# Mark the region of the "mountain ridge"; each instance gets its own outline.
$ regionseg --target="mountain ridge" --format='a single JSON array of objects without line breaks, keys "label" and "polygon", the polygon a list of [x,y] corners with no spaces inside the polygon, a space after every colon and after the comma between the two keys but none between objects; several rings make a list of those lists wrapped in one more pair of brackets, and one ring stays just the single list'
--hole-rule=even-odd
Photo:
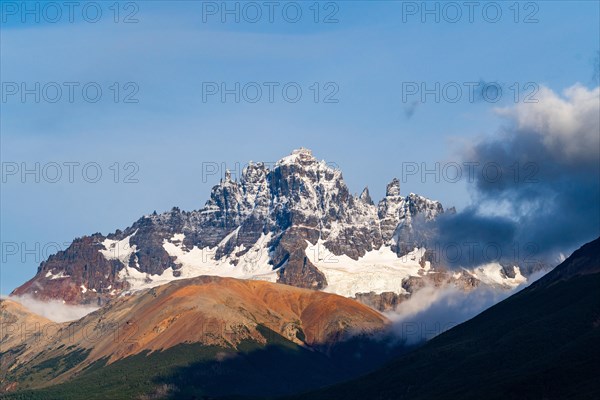
[{"label": "mountain ridge", "polygon": [[[13,291],[12,295],[29,295],[42,299],[58,299],[70,304],[102,304],[130,290],[136,290],[174,280],[202,275],[215,275],[264,280],[319,290],[336,290],[331,280],[345,280],[344,287],[352,287],[354,292],[343,291],[346,296],[369,300],[393,297],[398,301],[419,287],[415,282],[428,280],[438,285],[450,282],[466,288],[480,283],[480,279],[473,272],[447,273],[437,265],[432,267],[430,254],[422,250],[429,233],[413,227],[414,219],[432,221],[445,212],[440,203],[415,194],[401,195],[399,179],[394,179],[387,185],[385,197],[375,205],[366,188],[359,196],[351,195],[340,171],[315,158],[310,150],[301,148],[281,159],[270,169],[263,163],[249,163],[235,181],[228,172],[214,188],[204,207],[194,211],[183,211],[176,207],[166,213],[144,215],[127,228],[105,236],[99,233],[76,239],[68,248],[53,255],[40,264],[36,276]],[[390,282],[389,285],[369,284],[361,285],[355,270],[373,271],[373,282]],[[383,268],[378,256],[395,254],[395,259],[387,257]],[[508,275],[503,276],[507,279],[498,283],[512,288]],[[380,309],[389,308],[391,303],[382,300]],[[503,267],[498,264],[493,266],[502,277]],[[323,252],[331,263],[323,262]],[[403,257],[410,262],[396,262]]]}]

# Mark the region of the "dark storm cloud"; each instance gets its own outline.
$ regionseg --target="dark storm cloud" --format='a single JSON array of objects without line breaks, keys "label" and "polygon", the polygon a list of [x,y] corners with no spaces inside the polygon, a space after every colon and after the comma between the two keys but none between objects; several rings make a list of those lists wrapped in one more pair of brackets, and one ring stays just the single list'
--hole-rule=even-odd
[{"label": "dark storm cloud", "polygon": [[516,238],[517,227],[515,221],[503,217],[479,215],[476,207],[471,207],[457,214],[440,216],[435,223],[437,236],[434,244],[430,247],[434,254],[435,260],[451,266],[471,267],[506,259],[512,252],[512,246]]},{"label": "dark storm cloud", "polygon": [[487,257],[482,251],[464,252],[473,245],[464,244],[475,242],[481,248],[497,246],[501,251],[501,262],[509,263],[514,260],[520,263],[538,261],[555,265],[561,254],[567,255],[582,244],[600,236],[600,88],[590,89],[576,85],[566,90],[562,98],[546,88],[541,87],[538,103],[525,103],[496,111],[509,122],[497,135],[484,139],[465,152],[464,161],[478,163],[473,183],[475,205],[462,212],[439,219],[437,242],[440,248],[458,242],[463,253],[459,260],[446,253],[444,259],[451,265],[476,265],[493,257],[493,251],[488,251]]}]

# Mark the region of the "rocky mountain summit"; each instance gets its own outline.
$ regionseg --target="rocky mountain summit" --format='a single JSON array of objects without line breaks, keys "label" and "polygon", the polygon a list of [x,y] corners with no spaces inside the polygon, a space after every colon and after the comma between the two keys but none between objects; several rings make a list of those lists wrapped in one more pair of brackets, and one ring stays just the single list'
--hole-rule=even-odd
[{"label": "rocky mountain summit", "polygon": [[234,180],[228,172],[212,190],[204,208],[188,212],[175,208],[168,212],[143,216],[129,227],[105,236],[99,233],[75,239],[69,247],[42,262],[35,277],[14,291],[12,295],[28,295],[43,299],[60,299],[71,304],[101,304],[123,293],[152,287],[178,279],[209,275],[271,281],[303,288],[322,290],[356,298],[380,309],[390,308],[427,282],[440,285],[450,282],[469,288],[485,281],[508,287],[514,287],[525,280],[517,267],[507,268],[496,265],[483,266],[479,271],[446,271],[442,265],[434,265],[425,247],[428,233],[414,225],[415,220],[433,221],[445,211],[440,203],[415,194],[402,195],[398,178],[388,184],[385,197],[375,205],[366,187],[358,197],[351,194],[343,179],[341,171],[314,157],[309,149],[297,149],[270,168],[263,163],[250,163],[242,172],[239,180]]}]

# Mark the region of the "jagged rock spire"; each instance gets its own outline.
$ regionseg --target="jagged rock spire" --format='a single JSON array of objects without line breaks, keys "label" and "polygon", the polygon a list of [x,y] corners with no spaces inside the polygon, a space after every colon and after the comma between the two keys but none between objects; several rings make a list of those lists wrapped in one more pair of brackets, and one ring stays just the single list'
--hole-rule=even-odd
[{"label": "jagged rock spire", "polygon": [[387,185],[386,190],[386,196],[399,196],[400,194],[400,183],[398,179],[397,178],[393,178],[393,180]]},{"label": "jagged rock spire", "polygon": [[374,203],[371,197],[369,192],[368,187],[365,187],[359,197],[360,200],[366,204],[373,205],[374,205]]}]

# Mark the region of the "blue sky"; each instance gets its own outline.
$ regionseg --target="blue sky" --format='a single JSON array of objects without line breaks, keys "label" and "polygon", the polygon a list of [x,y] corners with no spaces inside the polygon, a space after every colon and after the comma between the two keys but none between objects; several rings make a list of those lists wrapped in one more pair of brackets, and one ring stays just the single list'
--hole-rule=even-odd
[{"label": "blue sky", "polygon": [[[8,84],[59,82],[97,83],[104,91],[98,103],[87,103],[76,89],[74,102],[66,101],[65,94],[55,103],[33,101],[31,95],[22,102],[18,94],[1,99],[2,167],[55,163],[64,166],[64,162],[97,163],[103,174],[97,183],[85,182],[78,167],[72,183],[64,176],[56,183],[9,175],[1,186],[1,231],[3,250],[0,290],[4,295],[34,275],[43,252],[52,242],[64,246],[76,237],[97,232],[107,233],[128,226],[141,215],[172,208],[197,209],[203,205],[218,177],[202,178],[203,163],[223,163],[232,168],[249,160],[273,162],[300,146],[311,148],[315,155],[340,167],[352,192],[359,192],[368,185],[376,202],[383,196],[386,183],[402,173],[402,162],[434,164],[455,161],[464,144],[498,131],[504,121],[493,108],[514,105],[509,87],[533,82],[559,92],[578,82],[590,88],[598,85],[594,70],[600,45],[599,2],[553,2],[519,2],[518,24],[511,3],[498,2],[503,16],[493,24],[476,8],[472,24],[465,15],[455,23],[446,22],[442,13],[438,24],[431,15],[422,23],[420,13],[407,15],[407,2],[319,2],[319,23],[315,23],[311,2],[298,3],[303,13],[298,23],[289,23],[276,8],[272,24],[265,16],[255,23],[207,14],[207,4],[197,1],[138,1],[133,9],[122,1],[118,24],[108,2],[100,2],[103,17],[91,24],[76,10],[72,24],[65,17],[55,23],[23,16],[3,4],[0,63],[4,97]],[[405,82],[425,83],[430,88],[436,83],[499,82],[504,89],[500,102],[468,101],[465,92],[459,102],[420,100],[418,95],[403,102],[402,89]],[[304,93],[297,103],[286,102],[277,88],[272,104],[263,97],[257,103],[225,101],[214,95],[203,101],[202,82],[224,82],[229,86],[251,82],[297,83]],[[402,183],[402,193],[415,192],[463,209],[472,201],[467,184],[411,179]],[[123,183],[127,162],[135,163],[137,183]],[[322,102],[328,82],[338,89],[335,103]],[[317,81],[320,91],[319,102],[314,102],[311,87]],[[136,104],[121,101],[134,87]],[[123,17],[133,11],[138,23],[122,23]],[[119,102],[112,101],[114,82],[119,82]],[[337,23],[323,23],[322,18],[333,12]],[[16,243],[19,253],[6,255],[6,249]],[[535,10],[536,24],[522,21]],[[115,184],[114,163],[121,172]],[[39,2],[40,11],[49,2]]]}]

